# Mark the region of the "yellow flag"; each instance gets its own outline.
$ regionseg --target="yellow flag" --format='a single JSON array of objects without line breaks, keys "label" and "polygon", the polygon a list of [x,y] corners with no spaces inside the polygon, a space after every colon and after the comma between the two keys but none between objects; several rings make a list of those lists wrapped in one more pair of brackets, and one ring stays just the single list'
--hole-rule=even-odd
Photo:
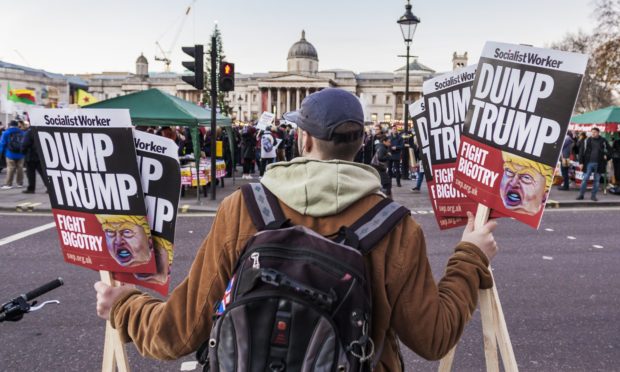
[{"label": "yellow flag", "polygon": [[79,106],[83,106],[91,104],[98,102],[98,100],[91,94],[81,89],[77,90],[76,102]]}]

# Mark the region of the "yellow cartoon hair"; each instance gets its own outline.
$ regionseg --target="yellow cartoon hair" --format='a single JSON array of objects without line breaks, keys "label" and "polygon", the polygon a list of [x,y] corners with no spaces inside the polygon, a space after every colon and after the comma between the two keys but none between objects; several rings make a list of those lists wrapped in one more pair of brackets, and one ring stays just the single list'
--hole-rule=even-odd
[{"label": "yellow cartoon hair", "polygon": [[171,264],[173,260],[173,244],[169,241],[161,237],[155,237],[154,235],[153,239],[155,248],[156,247],[160,247],[166,250],[166,251],[168,255],[168,262]]},{"label": "yellow cartoon hair", "polygon": [[150,234],[150,228],[147,221],[145,216],[118,215],[96,215],[97,220],[101,223],[103,229],[105,229],[106,225],[113,224],[127,223],[131,223],[140,226],[144,229],[145,233]]},{"label": "yellow cartoon hair", "polygon": [[552,184],[555,169],[547,165],[531,160],[506,152],[502,152],[502,157],[505,163],[512,163],[519,166],[524,167],[532,168],[539,173],[545,178],[545,185],[546,190],[549,190]]}]

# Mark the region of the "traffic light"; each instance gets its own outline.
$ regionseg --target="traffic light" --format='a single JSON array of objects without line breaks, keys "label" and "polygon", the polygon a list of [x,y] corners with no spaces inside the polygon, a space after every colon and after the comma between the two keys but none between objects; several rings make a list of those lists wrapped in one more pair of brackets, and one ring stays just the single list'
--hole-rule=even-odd
[{"label": "traffic light", "polygon": [[227,62],[220,62],[220,66],[219,87],[220,91],[234,91],[234,79],[235,81],[234,72],[234,64]]},{"label": "traffic light", "polygon": [[182,51],[189,56],[193,57],[194,61],[183,61],[182,64],[183,66],[194,73],[194,75],[186,75],[182,76],[182,80],[200,90],[204,90],[204,60],[203,45],[196,45],[193,47],[182,47]]}]

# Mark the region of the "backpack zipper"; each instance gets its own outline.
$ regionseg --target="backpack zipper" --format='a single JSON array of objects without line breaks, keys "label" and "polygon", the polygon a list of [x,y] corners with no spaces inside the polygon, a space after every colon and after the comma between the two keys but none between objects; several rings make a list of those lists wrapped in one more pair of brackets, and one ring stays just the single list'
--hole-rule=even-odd
[{"label": "backpack zipper", "polygon": [[[297,256],[304,256],[311,259],[320,266],[327,270],[335,273],[341,277],[347,273],[352,275],[358,279],[361,283],[365,283],[363,275],[355,269],[350,266],[334,260],[333,257],[317,252],[314,250],[299,248],[290,248],[290,247],[278,244],[267,244],[263,245],[258,245],[254,247],[249,251],[243,254],[239,261],[243,263],[249,256],[253,259],[260,256],[252,256],[260,253],[254,251],[261,249],[261,253],[264,255],[268,253],[272,254],[276,257],[283,258],[288,258],[277,254],[283,251],[287,251]],[[258,258],[252,263],[254,264],[257,262]],[[329,266],[325,263],[328,262]]]}]

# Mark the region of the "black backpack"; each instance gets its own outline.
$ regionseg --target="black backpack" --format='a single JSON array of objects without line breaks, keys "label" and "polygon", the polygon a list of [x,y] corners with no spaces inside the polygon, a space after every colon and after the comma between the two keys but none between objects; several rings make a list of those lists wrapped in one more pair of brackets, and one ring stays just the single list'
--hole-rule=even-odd
[{"label": "black backpack", "polygon": [[24,137],[24,133],[21,131],[16,131],[14,132],[9,134],[8,145],[8,150],[14,153],[19,154],[21,153],[21,144]]},{"label": "black backpack", "polygon": [[383,199],[350,227],[341,227],[335,239],[331,240],[303,226],[291,226],[279,206],[277,197],[259,183],[242,185],[243,196],[252,219],[258,231],[247,243],[221,301],[216,305],[213,326],[209,339],[198,349],[196,356],[206,371],[288,371],[370,371],[378,359],[371,336],[372,296],[364,256],[410,212],[390,199]]}]

